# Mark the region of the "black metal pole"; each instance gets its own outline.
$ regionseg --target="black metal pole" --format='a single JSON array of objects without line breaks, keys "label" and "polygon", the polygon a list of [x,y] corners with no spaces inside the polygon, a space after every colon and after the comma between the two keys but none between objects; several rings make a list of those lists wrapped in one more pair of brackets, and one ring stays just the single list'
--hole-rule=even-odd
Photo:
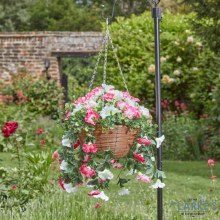
[{"label": "black metal pole", "polygon": [[[155,68],[156,72],[155,75],[155,82],[156,88],[155,86],[156,102],[156,120],[158,125],[157,136],[160,137],[162,136],[162,127],[161,106],[161,85],[160,64],[160,27],[161,13],[160,8],[157,7],[159,0],[155,5],[155,6],[152,10],[152,16],[154,20],[154,28],[155,48]],[[162,220],[163,218],[163,193],[162,188],[158,188],[157,191],[157,218],[158,220]],[[162,146],[157,149],[157,169],[161,171],[162,171]],[[160,178],[161,180],[162,182],[162,178]]]}]

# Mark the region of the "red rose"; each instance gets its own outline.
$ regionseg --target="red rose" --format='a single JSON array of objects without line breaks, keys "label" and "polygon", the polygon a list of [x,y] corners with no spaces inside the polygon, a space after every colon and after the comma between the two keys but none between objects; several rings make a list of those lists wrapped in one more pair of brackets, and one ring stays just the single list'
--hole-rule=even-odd
[{"label": "red rose", "polygon": [[11,134],[15,133],[16,129],[18,128],[18,124],[17,122],[9,121],[10,122],[6,122],[3,127],[2,130],[2,132],[5,137],[9,137]]}]

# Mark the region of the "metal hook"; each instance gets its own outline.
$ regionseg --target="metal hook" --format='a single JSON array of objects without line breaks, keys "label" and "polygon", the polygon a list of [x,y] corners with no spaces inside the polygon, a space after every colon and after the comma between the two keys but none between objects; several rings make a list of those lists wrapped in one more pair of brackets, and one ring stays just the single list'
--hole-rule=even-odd
[{"label": "metal hook", "polygon": [[159,5],[160,1],[161,0],[148,0],[149,4],[150,2],[151,7],[157,7]]},{"label": "metal hook", "polygon": [[104,7],[106,6],[102,5],[102,15],[101,13],[102,19],[106,20],[110,20],[113,19],[114,15],[115,7],[117,0],[113,0],[113,5],[111,17],[105,17],[104,14]]}]

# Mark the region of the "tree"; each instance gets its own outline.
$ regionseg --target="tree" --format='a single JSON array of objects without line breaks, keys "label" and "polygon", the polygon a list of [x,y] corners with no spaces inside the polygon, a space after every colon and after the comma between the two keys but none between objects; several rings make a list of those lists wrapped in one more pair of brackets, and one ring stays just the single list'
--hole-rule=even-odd
[{"label": "tree", "polygon": [[202,38],[206,40],[207,44],[208,43],[212,50],[218,53],[220,52],[219,47],[220,49],[220,12],[219,14],[220,8],[220,1],[218,0],[184,0],[183,2],[189,5],[190,5],[192,11],[196,12],[196,19],[192,20],[195,30]]}]

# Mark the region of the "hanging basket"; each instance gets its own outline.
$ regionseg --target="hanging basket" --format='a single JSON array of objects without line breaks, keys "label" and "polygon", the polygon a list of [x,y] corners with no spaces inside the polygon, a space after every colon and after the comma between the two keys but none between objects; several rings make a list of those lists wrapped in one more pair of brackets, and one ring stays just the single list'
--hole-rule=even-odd
[{"label": "hanging basket", "polygon": [[[131,130],[126,126],[120,125],[116,125],[113,129],[103,130],[101,126],[96,126],[96,128],[93,134],[95,135],[96,140],[95,144],[97,145],[97,149],[100,151],[111,150],[115,158],[118,159],[123,157],[127,155],[129,151],[132,147],[134,143],[134,140],[138,132],[138,129]],[[79,139],[81,143],[83,143],[86,136],[86,132],[81,132],[83,133],[79,134]]]}]

